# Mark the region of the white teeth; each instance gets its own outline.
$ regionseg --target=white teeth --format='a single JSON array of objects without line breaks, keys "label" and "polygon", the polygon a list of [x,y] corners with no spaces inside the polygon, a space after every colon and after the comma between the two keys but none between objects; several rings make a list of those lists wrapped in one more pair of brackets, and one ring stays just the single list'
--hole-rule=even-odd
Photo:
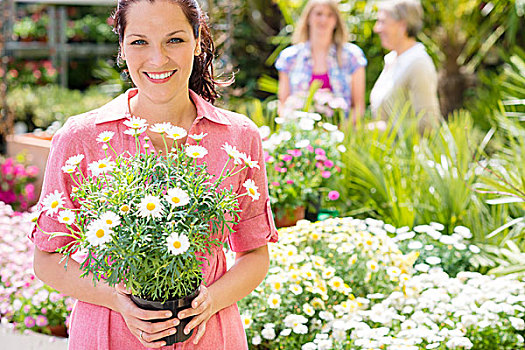
[{"label": "white teeth", "polygon": [[158,80],[164,79],[172,75],[173,75],[174,71],[169,72],[160,74],[150,73],[146,73],[149,77],[153,79]]}]

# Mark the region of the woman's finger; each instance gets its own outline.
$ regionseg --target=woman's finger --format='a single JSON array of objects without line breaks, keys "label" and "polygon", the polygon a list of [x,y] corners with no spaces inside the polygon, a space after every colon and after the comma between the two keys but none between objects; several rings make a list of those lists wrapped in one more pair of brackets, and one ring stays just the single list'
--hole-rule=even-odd
[{"label": "woman's finger", "polygon": [[202,322],[199,327],[196,335],[193,341],[194,344],[197,344],[200,340],[204,334],[206,329],[206,322]]},{"label": "woman's finger", "polygon": [[139,340],[152,344],[165,343],[163,340],[159,340],[161,339],[168,336],[176,334],[176,329],[174,328],[169,328],[171,329],[164,330],[160,332],[153,333],[149,333],[144,331],[142,331],[142,337],[140,337],[140,331],[139,334]]},{"label": "woman's finger", "polygon": [[196,298],[192,301],[191,306],[192,304],[192,308],[195,308],[208,298],[208,292],[207,288],[203,285],[202,286],[201,284],[199,293]]}]

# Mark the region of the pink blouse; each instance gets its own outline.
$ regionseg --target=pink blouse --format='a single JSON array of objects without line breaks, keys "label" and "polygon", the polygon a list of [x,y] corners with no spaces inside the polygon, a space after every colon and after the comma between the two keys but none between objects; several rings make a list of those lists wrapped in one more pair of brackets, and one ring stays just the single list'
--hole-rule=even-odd
[{"label": "pink blouse", "polygon": [[310,85],[315,81],[320,81],[321,84],[320,89],[328,89],[331,91],[332,91],[332,87],[331,86],[329,76],[327,71],[326,73],[320,74],[318,74],[312,73],[312,76],[310,81]]},{"label": "pink blouse", "polygon": [[[227,240],[232,250],[238,252],[248,251],[265,245],[269,242],[276,242],[278,238],[269,202],[267,181],[261,139],[254,123],[245,116],[215,107],[190,90],[190,96],[197,109],[197,116],[188,134],[208,133],[200,143],[210,152],[201,161],[207,162],[209,172],[218,176],[228,156],[220,147],[227,142],[257,161],[261,169],[247,169],[226,181],[225,186],[233,185],[238,193],[246,192],[241,184],[248,178],[254,179],[261,195],[257,201],[252,201],[248,195],[239,200],[241,210],[239,222],[233,227],[234,234],[217,236],[223,241]],[[69,196],[72,183],[69,175],[63,173],[61,168],[69,157],[81,153],[87,158],[80,164],[85,174],[88,163],[105,157],[102,148],[96,141],[97,135],[104,130],[116,132],[110,144],[119,152],[135,150],[134,138],[123,133],[127,128],[122,122],[130,117],[129,100],[139,92],[135,89],[131,89],[100,108],[68,119],[65,125],[54,135],[44,178],[41,200],[49,193],[56,190],[65,193],[66,207],[72,208],[76,207]],[[142,345],[128,329],[121,315],[105,307],[78,301],[71,313],[69,350],[144,349]],[[233,304],[214,315],[207,323],[206,332],[197,345],[192,344],[192,338],[184,343],[166,347],[162,349],[247,349],[247,341],[237,306]],[[222,249],[216,249],[212,255],[207,257],[210,264],[204,264],[203,272],[206,283],[210,285],[227,272],[226,259]],[[52,252],[69,242],[69,237],[52,238],[35,228],[29,237],[40,250]],[[48,232],[67,231],[66,227],[58,222],[56,216],[50,217],[41,212],[38,219],[39,227]],[[186,144],[196,144],[188,136]],[[139,137],[144,144],[145,132]]]}]

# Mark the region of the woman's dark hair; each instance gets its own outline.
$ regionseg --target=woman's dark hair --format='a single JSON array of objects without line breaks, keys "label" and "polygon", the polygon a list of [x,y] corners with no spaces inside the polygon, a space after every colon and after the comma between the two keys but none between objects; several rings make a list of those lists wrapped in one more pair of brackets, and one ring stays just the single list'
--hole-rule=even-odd
[{"label": "woman's dark hair", "polygon": [[[215,79],[213,66],[212,62],[215,54],[215,46],[208,27],[206,15],[202,11],[196,0],[168,0],[179,5],[193,29],[194,38],[198,39],[200,34],[200,43],[201,51],[199,55],[194,56],[194,60],[193,69],[189,79],[189,88],[198,94],[206,100],[212,103],[218,98],[217,86],[225,86],[229,85],[233,82],[233,78],[226,81],[219,81]],[[114,27],[113,31],[119,36],[119,43],[122,44],[124,36],[124,32],[127,24],[126,19],[126,13],[129,6],[133,3],[144,1],[154,2],[156,0],[118,0],[117,8],[112,17],[114,21]]]}]

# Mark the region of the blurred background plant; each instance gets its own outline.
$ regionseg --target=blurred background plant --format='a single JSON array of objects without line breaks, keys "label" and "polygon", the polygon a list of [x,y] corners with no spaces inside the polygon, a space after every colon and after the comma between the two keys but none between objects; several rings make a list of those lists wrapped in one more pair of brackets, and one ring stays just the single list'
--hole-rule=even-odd
[{"label": "blurred background plant", "polygon": [[66,322],[73,305],[74,300],[66,297],[45,285],[35,277],[33,271],[32,260],[34,245],[27,239],[27,235],[32,229],[34,225],[32,222],[33,214],[29,212],[21,213],[16,213],[10,206],[0,202],[0,215],[2,219],[0,223],[0,318],[5,325],[5,320],[15,324],[16,329],[23,330],[28,329],[50,334],[53,326],[58,326],[63,329],[63,336],[67,335],[65,331]]},{"label": "blurred background plant", "polygon": [[270,199],[277,216],[284,216],[286,211],[292,211],[298,207],[309,207],[310,212],[317,212],[324,202],[328,202],[328,193],[334,189],[330,187],[332,182],[337,182],[341,168],[341,152],[337,147],[343,140],[344,135],[332,124],[320,122],[321,118],[320,114],[296,111],[289,115],[289,119],[280,121],[278,132],[269,135],[270,128],[266,127],[266,136],[263,140],[263,147],[266,153],[265,158],[269,182]]},{"label": "blurred background plant", "polygon": [[39,171],[37,167],[27,164],[27,155],[22,153],[13,158],[6,158],[0,155],[0,201],[10,205],[17,211],[25,211],[29,209],[29,203],[33,202],[36,198],[35,188],[33,184]]}]

